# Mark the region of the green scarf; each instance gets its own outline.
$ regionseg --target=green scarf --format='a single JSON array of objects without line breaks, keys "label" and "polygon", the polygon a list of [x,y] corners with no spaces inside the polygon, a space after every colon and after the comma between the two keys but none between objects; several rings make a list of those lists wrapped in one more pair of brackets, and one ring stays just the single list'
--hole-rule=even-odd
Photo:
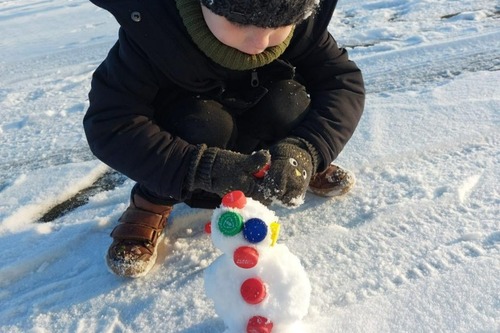
[{"label": "green scarf", "polygon": [[249,55],[222,43],[212,34],[205,22],[201,8],[200,0],[176,0],[176,4],[185,26],[193,41],[206,56],[222,66],[234,70],[247,70],[252,69],[266,65],[277,59],[285,50],[288,46],[293,35],[293,29],[284,42],[276,46],[270,47],[260,54],[254,55]]}]

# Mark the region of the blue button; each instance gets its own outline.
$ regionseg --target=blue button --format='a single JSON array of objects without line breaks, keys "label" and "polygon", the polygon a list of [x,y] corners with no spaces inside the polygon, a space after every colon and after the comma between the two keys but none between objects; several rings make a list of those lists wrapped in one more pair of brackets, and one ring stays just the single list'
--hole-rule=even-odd
[{"label": "blue button", "polygon": [[243,228],[243,235],[245,239],[251,243],[258,243],[265,239],[267,235],[268,228],[265,222],[258,218],[251,218],[244,223]]}]

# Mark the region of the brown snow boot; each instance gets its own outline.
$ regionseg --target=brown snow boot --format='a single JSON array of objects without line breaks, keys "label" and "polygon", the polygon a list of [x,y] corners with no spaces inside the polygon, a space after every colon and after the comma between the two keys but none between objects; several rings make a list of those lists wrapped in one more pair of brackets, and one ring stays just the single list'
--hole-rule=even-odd
[{"label": "brown snow boot", "polygon": [[119,220],[119,225],[115,227],[111,234],[113,241],[107,252],[106,259],[107,264],[110,270],[115,274],[126,277],[138,277],[146,275],[154,265],[157,255],[157,247],[162,235],[168,217],[174,206],[153,204],[137,194],[132,194],[130,205],[122,215]]},{"label": "brown snow boot", "polygon": [[331,163],[324,171],[314,174],[311,179],[308,190],[313,193],[319,196],[328,197],[339,196],[348,192],[355,184],[355,176],[351,171],[344,169],[339,166]]}]

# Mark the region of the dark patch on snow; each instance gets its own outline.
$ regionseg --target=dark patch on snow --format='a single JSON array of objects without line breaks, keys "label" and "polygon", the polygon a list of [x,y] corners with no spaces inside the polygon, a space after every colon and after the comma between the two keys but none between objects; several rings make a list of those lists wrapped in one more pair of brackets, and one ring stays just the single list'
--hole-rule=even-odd
[{"label": "dark patch on snow", "polygon": [[111,170],[105,173],[90,186],[79,191],[76,195],[53,207],[42,216],[37,222],[51,222],[62,216],[63,216],[81,206],[85,205],[92,196],[100,192],[113,190],[116,187],[123,184],[127,178],[123,175],[113,170]]}]

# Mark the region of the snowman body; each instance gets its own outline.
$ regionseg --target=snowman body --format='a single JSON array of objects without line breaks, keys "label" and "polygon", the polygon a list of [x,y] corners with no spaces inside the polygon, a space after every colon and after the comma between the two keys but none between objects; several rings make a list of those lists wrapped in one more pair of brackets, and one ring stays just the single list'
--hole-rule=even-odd
[{"label": "snowman body", "polygon": [[211,232],[213,244],[223,253],[205,271],[205,288],[207,296],[213,300],[216,312],[227,325],[226,333],[282,333],[303,332],[301,321],[308,311],[311,289],[308,277],[298,258],[283,244],[277,244],[279,229],[278,219],[274,213],[262,204],[249,198],[245,198],[242,192],[236,191],[224,196],[222,206],[214,210],[211,221]]}]

